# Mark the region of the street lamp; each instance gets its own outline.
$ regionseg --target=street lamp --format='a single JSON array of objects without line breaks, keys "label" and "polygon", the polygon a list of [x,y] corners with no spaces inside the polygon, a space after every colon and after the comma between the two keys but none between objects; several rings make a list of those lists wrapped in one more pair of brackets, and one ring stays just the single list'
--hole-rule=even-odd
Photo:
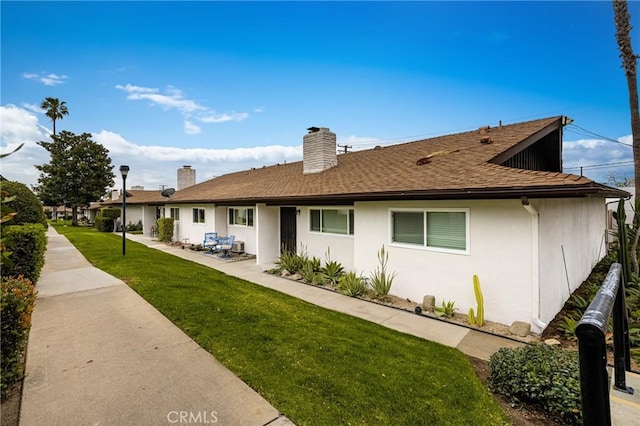
[{"label": "street lamp", "polygon": [[121,173],[123,181],[123,202],[122,227],[123,225],[122,234],[122,254],[124,257],[126,250],[126,192],[126,178],[128,174],[129,170],[129,166],[125,165],[121,165],[119,169]]}]

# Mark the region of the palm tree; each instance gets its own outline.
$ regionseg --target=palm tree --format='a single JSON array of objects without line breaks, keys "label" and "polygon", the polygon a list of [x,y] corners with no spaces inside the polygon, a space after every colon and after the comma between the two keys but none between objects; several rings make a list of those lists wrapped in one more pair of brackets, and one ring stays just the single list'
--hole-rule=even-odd
[{"label": "palm tree", "polygon": [[614,17],[616,29],[616,37],[623,68],[626,76],[629,95],[629,101],[631,117],[632,142],[634,161],[635,191],[636,197],[640,197],[640,118],[638,98],[637,73],[637,67],[638,55],[634,54],[631,43],[630,32],[632,28],[626,0],[613,0]]},{"label": "palm tree", "polygon": [[52,120],[53,126],[53,134],[55,137],[56,131],[55,123],[57,119],[63,119],[63,115],[68,115],[68,110],[65,101],[60,102],[58,98],[46,97],[41,104],[41,108],[46,110],[45,114]]},{"label": "palm tree", "polygon": [[[616,37],[623,68],[626,76],[629,95],[629,101],[631,118],[632,144],[634,163],[635,197],[635,206],[640,207],[640,118],[637,79],[637,63],[639,56],[633,53],[630,34],[632,28],[626,0],[613,0],[614,19],[616,28]],[[633,270],[637,275],[640,271],[640,265],[638,261],[638,246],[640,242],[640,226],[637,225],[640,221],[640,208],[636,208],[633,223],[634,223],[635,235],[632,241],[631,250],[632,256]]]}]

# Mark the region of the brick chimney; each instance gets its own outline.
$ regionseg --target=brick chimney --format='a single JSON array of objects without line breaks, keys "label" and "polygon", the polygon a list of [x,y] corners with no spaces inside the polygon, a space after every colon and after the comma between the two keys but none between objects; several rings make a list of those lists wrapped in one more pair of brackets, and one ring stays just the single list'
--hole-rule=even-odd
[{"label": "brick chimney", "polygon": [[307,134],[303,138],[303,174],[319,173],[337,165],[336,140],[336,134],[332,132],[327,128],[310,127]]},{"label": "brick chimney", "polygon": [[177,174],[177,190],[179,190],[195,185],[196,181],[196,170],[192,169],[190,165],[184,165],[182,169],[178,169]]}]

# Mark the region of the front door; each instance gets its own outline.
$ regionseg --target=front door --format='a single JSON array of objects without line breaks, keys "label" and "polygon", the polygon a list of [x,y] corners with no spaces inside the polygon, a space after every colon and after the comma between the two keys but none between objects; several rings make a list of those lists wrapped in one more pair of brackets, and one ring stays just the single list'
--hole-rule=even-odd
[{"label": "front door", "polygon": [[297,252],[296,229],[296,207],[280,207],[280,219],[281,241],[281,249],[285,251]]}]

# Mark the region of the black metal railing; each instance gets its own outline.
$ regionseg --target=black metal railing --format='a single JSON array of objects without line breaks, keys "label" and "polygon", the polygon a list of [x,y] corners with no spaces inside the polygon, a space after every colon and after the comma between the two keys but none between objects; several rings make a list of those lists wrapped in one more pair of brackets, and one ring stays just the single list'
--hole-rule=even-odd
[{"label": "black metal railing", "polygon": [[576,331],[579,342],[579,352],[580,374],[583,421],[584,426],[597,425],[611,425],[611,416],[609,392],[609,379],[607,369],[607,354],[606,341],[609,320],[613,312],[614,376],[614,389],[627,393],[633,393],[633,389],[626,386],[625,372],[630,370],[628,329],[622,264],[613,263],[601,287],[579,322]]}]

